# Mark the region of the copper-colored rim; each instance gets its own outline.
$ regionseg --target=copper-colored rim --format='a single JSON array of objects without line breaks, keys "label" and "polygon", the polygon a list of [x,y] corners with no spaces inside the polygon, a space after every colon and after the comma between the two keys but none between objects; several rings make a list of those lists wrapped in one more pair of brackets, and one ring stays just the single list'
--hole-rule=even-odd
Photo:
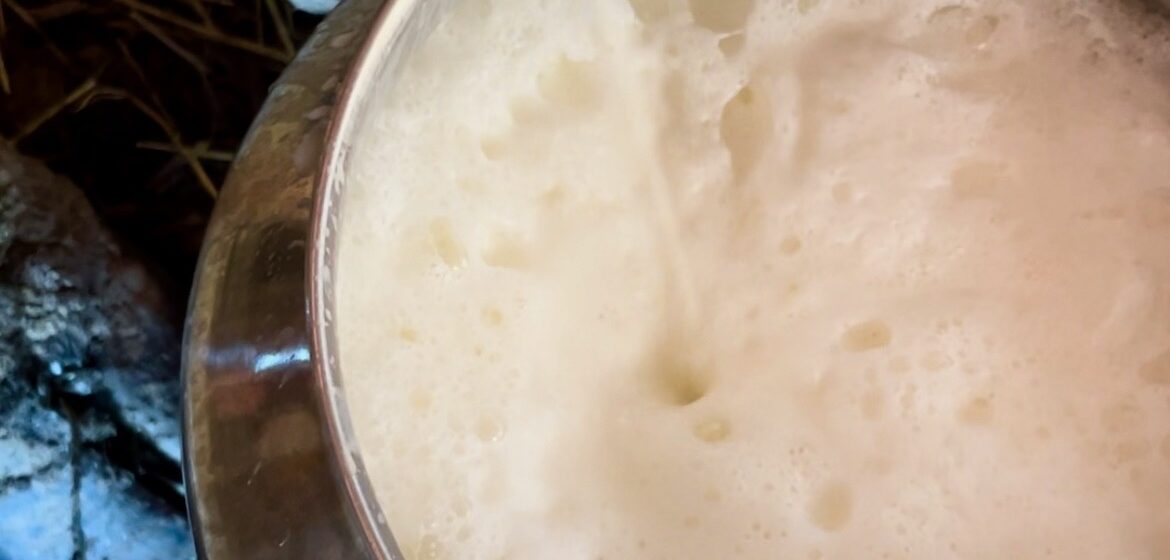
[{"label": "copper-colored rim", "polygon": [[332,317],[334,308],[329,284],[336,251],[335,235],[339,184],[343,181],[347,152],[346,140],[359,116],[363,95],[377,78],[387,52],[398,46],[408,22],[416,12],[420,0],[388,0],[379,12],[370,33],[356,57],[339,98],[326,135],[320,174],[316,186],[308,258],[307,292],[310,312],[310,340],[322,409],[326,415],[335,464],[343,476],[346,493],[368,541],[380,558],[400,560],[402,556],[368,479],[341,392],[342,381],[337,369]]}]

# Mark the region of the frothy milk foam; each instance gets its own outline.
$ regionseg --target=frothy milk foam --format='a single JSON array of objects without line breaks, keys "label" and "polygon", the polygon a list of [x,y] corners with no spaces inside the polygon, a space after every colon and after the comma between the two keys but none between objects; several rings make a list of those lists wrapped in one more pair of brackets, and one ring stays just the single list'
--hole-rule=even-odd
[{"label": "frothy milk foam", "polygon": [[383,84],[356,137],[342,211],[337,312],[341,364],[350,411],[377,496],[408,559],[643,558],[1170,559],[1170,83],[1170,55],[1157,18],[1130,15],[1120,0],[468,0],[458,4],[394,82]]}]

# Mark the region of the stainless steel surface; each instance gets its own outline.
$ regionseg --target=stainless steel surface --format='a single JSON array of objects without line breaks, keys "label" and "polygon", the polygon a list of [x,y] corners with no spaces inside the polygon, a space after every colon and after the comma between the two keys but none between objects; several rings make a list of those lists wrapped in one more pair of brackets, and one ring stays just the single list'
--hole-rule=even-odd
[{"label": "stainless steel surface", "polygon": [[327,19],[273,89],[233,167],[208,232],[189,309],[183,369],[186,394],[184,414],[185,477],[189,490],[189,510],[200,556],[213,559],[333,558],[397,558],[388,530],[371,521],[377,517],[355,476],[333,398],[326,394],[325,373],[311,340],[309,286],[317,284],[309,274],[315,202],[327,160],[336,160],[333,139],[339,129],[333,108],[350,98],[350,66],[367,45],[367,35],[399,10],[383,0],[349,0]]}]

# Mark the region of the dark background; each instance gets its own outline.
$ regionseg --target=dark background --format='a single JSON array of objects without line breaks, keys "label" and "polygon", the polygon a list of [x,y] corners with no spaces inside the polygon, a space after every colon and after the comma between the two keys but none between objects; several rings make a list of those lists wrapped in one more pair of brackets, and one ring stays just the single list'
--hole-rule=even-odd
[{"label": "dark background", "polygon": [[317,23],[316,16],[294,11],[284,0],[1,0],[0,39],[0,138],[6,138],[22,153],[45,162],[51,169],[72,179],[125,248],[137,251],[170,283],[169,290],[185,299],[205,225],[230,161],[272,83]]},{"label": "dark background", "polygon": [[0,0],[0,560],[176,560],[193,557],[179,458],[179,349],[184,311],[203,232],[231,160],[274,81],[319,20],[293,10],[282,0]]}]

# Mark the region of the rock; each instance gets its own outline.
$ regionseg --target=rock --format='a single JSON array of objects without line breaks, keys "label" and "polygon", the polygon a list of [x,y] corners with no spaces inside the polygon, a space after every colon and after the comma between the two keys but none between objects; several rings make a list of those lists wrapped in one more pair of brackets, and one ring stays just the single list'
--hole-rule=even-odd
[{"label": "rock", "polygon": [[31,558],[50,560],[75,558],[180,559],[195,555],[186,525],[180,466],[180,393],[178,375],[179,326],[168,310],[164,296],[145,268],[125,255],[99,223],[81,192],[37,162],[22,157],[0,139],[0,560]]},{"label": "rock", "polygon": [[74,550],[70,520],[72,509],[72,471],[70,463],[71,430],[68,420],[45,406],[42,400],[30,394],[31,387],[11,375],[0,380],[0,560],[25,558],[70,559]]},{"label": "rock", "polygon": [[169,560],[193,556],[191,539],[185,516],[159,514],[166,510],[165,505],[142,495],[133,477],[113,467],[100,454],[89,452],[82,455],[80,463],[80,481],[78,493],[80,528],[85,540],[85,558],[107,559],[155,558]]}]

